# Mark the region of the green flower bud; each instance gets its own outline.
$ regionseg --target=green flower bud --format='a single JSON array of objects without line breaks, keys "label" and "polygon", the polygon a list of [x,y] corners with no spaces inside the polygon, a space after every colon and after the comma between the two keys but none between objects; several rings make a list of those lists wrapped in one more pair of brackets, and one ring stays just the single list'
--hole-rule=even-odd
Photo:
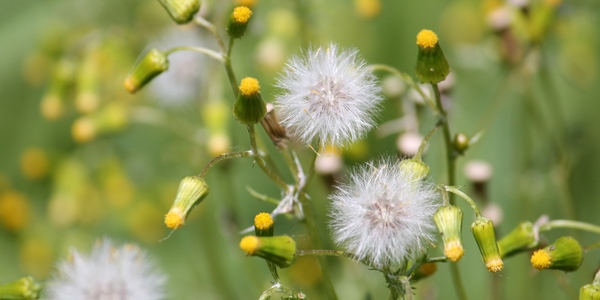
[{"label": "green flower bud", "polygon": [[455,149],[458,153],[463,154],[465,150],[469,149],[469,138],[466,134],[462,133],[457,133],[455,136],[453,143]]},{"label": "green flower bud", "polygon": [[415,270],[411,276],[411,278],[410,278],[412,282],[416,282],[432,275],[437,271],[437,264],[432,262],[433,263],[426,263],[422,264],[417,268]]},{"label": "green flower bud", "polygon": [[296,243],[291,237],[283,235],[283,236],[264,237],[252,236],[243,237],[240,243],[240,248],[250,256],[259,256],[273,263],[281,268],[286,268],[293,264],[296,256]]},{"label": "green flower bud", "polygon": [[571,237],[561,237],[552,244],[542,249],[540,249],[534,252],[530,260],[533,267],[540,270],[547,269],[553,269],[562,270],[566,272],[575,271],[580,267],[583,259],[583,252],[579,242]]},{"label": "green flower bud", "polygon": [[413,181],[424,179],[429,173],[429,168],[424,162],[419,159],[405,159],[400,162],[399,167],[408,174],[412,174],[411,175]]},{"label": "green flower bud", "polygon": [[164,7],[175,22],[179,24],[185,24],[191,21],[200,8],[200,0],[159,0],[160,4]]},{"label": "green flower bud", "polygon": [[260,87],[257,79],[249,77],[242,79],[239,89],[239,94],[233,106],[233,113],[236,119],[240,122],[247,125],[252,125],[261,121],[264,117],[266,113],[266,103],[264,102],[260,93]]},{"label": "green flower bud", "polygon": [[31,276],[27,276],[18,280],[5,284],[0,285],[0,299],[11,299],[20,300],[39,299],[39,293],[41,289],[41,285],[35,282]]},{"label": "green flower bud", "polygon": [[472,233],[477,243],[484,262],[489,271],[495,273],[501,271],[503,268],[503,262],[499,253],[495,235],[493,223],[490,219],[479,216],[472,225],[471,228]]},{"label": "green flower bud", "polygon": [[511,256],[517,253],[532,247],[535,246],[535,238],[533,230],[533,226],[531,222],[526,221],[519,224],[514,230],[504,237],[497,242],[500,254],[502,258]]},{"label": "green flower bud", "polygon": [[419,49],[416,68],[415,69],[417,78],[423,83],[438,83],[444,80],[449,73],[449,65],[438,42],[438,37],[432,30],[422,30],[417,36],[417,44]]},{"label": "green flower bud", "polygon": [[257,236],[273,236],[274,230],[274,222],[270,214],[265,212],[263,212],[256,215],[254,220],[255,234]]},{"label": "green flower bud", "polygon": [[128,92],[134,93],[152,80],[152,79],[168,69],[169,63],[166,54],[156,49],[151,49],[144,58],[139,61],[130,72],[124,82],[124,85]]},{"label": "green flower bud", "polygon": [[234,10],[231,15],[228,23],[227,30],[228,33],[231,38],[241,38],[244,34],[247,28],[248,23],[253,12],[247,7],[243,6],[237,6]]},{"label": "green flower bud", "polygon": [[201,202],[209,193],[209,189],[203,178],[196,176],[189,176],[182,179],[179,186],[176,197],[172,206],[165,218],[164,222],[167,227],[172,229],[176,229],[184,225],[185,220],[193,208]]},{"label": "green flower bud", "polygon": [[444,245],[444,254],[449,260],[455,262],[461,259],[464,253],[464,249],[462,244],[461,237],[463,217],[463,212],[459,207],[452,205],[440,207],[434,215],[434,221],[442,237]]},{"label": "green flower bud", "polygon": [[579,300],[600,300],[600,284],[587,284],[589,285],[585,285],[580,289]]}]

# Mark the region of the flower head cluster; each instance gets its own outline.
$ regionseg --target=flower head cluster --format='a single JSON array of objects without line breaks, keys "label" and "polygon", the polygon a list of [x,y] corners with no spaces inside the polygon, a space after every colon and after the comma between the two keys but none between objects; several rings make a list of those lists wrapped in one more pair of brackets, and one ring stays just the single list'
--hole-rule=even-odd
[{"label": "flower head cluster", "polygon": [[358,50],[350,50],[340,51],[337,45],[331,44],[325,48],[309,49],[304,57],[293,57],[286,65],[285,71],[276,85],[284,91],[277,97],[276,102],[281,122],[289,133],[305,143],[310,143],[315,137],[319,138],[321,145],[333,145],[340,146],[361,138],[368,130],[374,126],[373,114],[378,111],[378,105],[382,99],[375,77],[367,68],[364,61],[357,56]]},{"label": "flower head cluster", "polygon": [[131,245],[125,245],[116,249],[109,240],[104,240],[97,243],[89,256],[85,256],[76,251],[72,251],[72,257],[58,265],[58,273],[48,285],[46,299],[53,300],[93,300],[100,299],[137,300],[141,299],[150,300],[164,299],[164,288],[165,278],[162,274],[155,271],[154,264],[150,261],[145,253],[135,246]]},{"label": "flower head cluster", "polygon": [[424,253],[426,244],[434,240],[433,230],[435,229],[433,222],[433,216],[438,206],[434,187],[427,182],[410,174],[410,169],[401,167],[399,161],[394,161],[390,159],[371,163],[353,170],[348,182],[338,187],[335,193],[330,197],[332,201],[332,208],[330,225],[333,231],[334,242],[343,246],[361,260],[367,260],[375,266],[382,267],[405,263]]}]

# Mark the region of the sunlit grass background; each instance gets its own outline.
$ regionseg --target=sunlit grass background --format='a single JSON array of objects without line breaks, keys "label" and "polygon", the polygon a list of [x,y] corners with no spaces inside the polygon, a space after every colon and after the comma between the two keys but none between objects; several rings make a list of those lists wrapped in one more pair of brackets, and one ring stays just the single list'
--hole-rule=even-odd
[{"label": "sunlit grass background", "polygon": [[[176,26],[156,0],[58,1],[1,1],[0,11],[0,283],[31,275],[41,281],[48,279],[57,260],[65,258],[71,246],[86,252],[99,236],[143,245],[169,277],[169,299],[255,299],[270,285],[268,270],[259,258],[246,258],[239,248],[240,231],[252,225],[254,214],[274,208],[253,198],[245,187],[279,198],[277,187],[248,159],[231,160],[212,169],[206,178],[211,190],[209,197],[191,213],[186,225],[161,242],[169,233],[161,221],[171,205],[180,178],[198,173],[211,158],[223,151],[241,151],[249,148],[246,130],[228,113],[233,100],[223,67],[198,54],[176,54],[184,63],[173,64],[167,73],[177,85],[169,89],[170,81],[153,82],[138,94],[128,95],[121,82],[148,45],[165,50],[175,45],[194,44],[215,48],[213,38],[197,25]],[[523,220],[535,221],[542,214],[600,224],[600,79],[600,2],[593,0],[563,0],[542,42],[519,63],[511,65],[501,59],[498,39],[488,24],[489,12],[503,1],[486,0],[428,1],[360,0],[350,1],[300,0],[258,0],[247,34],[234,45],[233,63],[238,79],[249,75],[259,79],[266,102],[273,100],[275,79],[288,56],[299,53],[302,47],[335,42],[345,47],[356,47],[369,63],[387,64],[412,75],[417,52],[414,36],[424,27],[436,31],[457,82],[451,92],[450,122],[452,130],[472,136],[485,129],[483,137],[458,160],[458,183],[469,194],[473,189],[462,173],[465,163],[474,159],[489,161],[493,168],[488,200],[501,208],[504,218],[497,225],[498,236],[503,236]],[[598,251],[586,252],[582,267],[575,273],[532,270],[525,253],[505,261],[505,268],[500,274],[487,273],[468,228],[474,217],[469,208],[461,204],[465,212],[464,241],[467,253],[459,264],[470,299],[573,299],[581,286],[591,281],[600,264]],[[381,274],[343,258],[329,258],[335,286],[341,299],[387,299],[388,292]],[[343,153],[346,168],[382,154],[397,155],[396,141],[401,131],[382,137],[375,132]],[[312,299],[324,299],[318,285],[320,273],[314,259],[299,259],[295,265],[280,272],[286,284],[304,292]],[[97,108],[88,109],[93,117],[108,106],[115,125],[90,138],[72,127],[85,113],[86,98],[81,93],[90,92],[100,102]],[[455,299],[447,264],[439,264],[437,274],[417,284],[415,292],[421,299]],[[327,235],[327,196],[332,186],[327,177],[316,177],[309,188],[322,232]],[[444,149],[439,133],[434,136],[425,158],[437,183],[445,183]],[[63,107],[61,115],[51,108],[41,109],[42,99],[57,90],[57,68],[71,69],[75,83],[60,87]],[[227,1],[203,1],[202,12],[222,29],[233,4]],[[305,250],[311,247],[302,225],[278,216],[275,234],[291,234]],[[388,97],[379,124],[401,117],[401,97]],[[549,242],[563,235],[574,235],[584,246],[598,241],[598,235],[558,229],[546,234]],[[419,132],[426,133],[436,121],[423,106]],[[284,166],[263,130],[259,131],[282,171]],[[298,151],[309,155],[310,149],[297,144]],[[443,253],[439,245],[432,255]]]}]

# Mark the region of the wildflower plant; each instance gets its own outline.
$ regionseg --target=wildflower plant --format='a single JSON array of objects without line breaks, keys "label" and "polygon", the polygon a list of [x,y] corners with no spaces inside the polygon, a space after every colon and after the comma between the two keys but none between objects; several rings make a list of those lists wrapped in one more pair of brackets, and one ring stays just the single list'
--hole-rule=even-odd
[{"label": "wildflower plant", "polygon": [[[474,258],[481,269],[490,273],[495,287],[502,278],[496,274],[511,269],[512,257],[529,252],[532,269],[576,272],[587,263],[585,256],[599,245],[584,246],[574,237],[560,237],[549,245],[544,233],[557,228],[567,228],[600,233],[600,226],[575,220],[540,218],[536,222],[524,221],[507,235],[499,228],[502,218],[481,212],[492,206],[487,193],[492,167],[466,176],[474,188],[475,201],[463,190],[464,182],[456,174],[459,159],[471,153],[488,127],[452,132],[453,106],[461,103],[448,96],[455,77],[452,61],[457,59],[454,51],[443,52],[444,35],[425,29],[415,33],[416,41],[412,55],[416,58],[413,71],[403,72],[390,65],[367,63],[365,50],[331,41],[319,43],[309,38],[304,1],[298,1],[300,19],[272,17],[293,30],[302,31],[305,39],[298,55],[291,55],[273,79],[238,67],[234,47],[248,47],[244,42],[270,22],[255,1],[236,1],[237,7],[211,2],[203,6],[200,0],[158,0],[162,10],[177,24],[202,31],[215,40],[202,46],[160,46],[141,52],[140,57],[123,76],[121,91],[139,95],[158,77],[178,66],[170,63],[169,56],[176,52],[187,51],[206,56],[222,66],[227,77],[227,92],[223,92],[219,76],[205,75],[208,103],[201,103],[201,115],[206,127],[197,131],[199,138],[182,129],[181,123],[172,123],[177,135],[201,141],[211,156],[201,169],[182,178],[169,210],[165,209],[163,223],[170,232],[161,242],[170,246],[172,236],[180,234],[194,224],[192,219],[196,207],[225,197],[211,176],[214,167],[228,160],[243,158],[249,163],[241,167],[263,175],[278,190],[266,192],[247,186],[248,195],[271,205],[267,212],[257,206],[253,224],[243,222],[251,217],[231,218],[240,236],[232,235],[240,249],[239,254],[253,260],[263,260],[271,278],[261,286],[262,294],[246,295],[250,299],[338,299],[340,270],[325,257],[332,257],[357,263],[367,271],[380,273],[389,291],[389,299],[412,299],[418,281],[434,276],[439,264],[448,264],[456,299],[466,300],[472,274],[462,273],[457,261]],[[29,276],[0,286],[0,299],[35,299],[45,294],[47,299],[148,299],[166,299],[165,277],[143,251],[134,246],[117,247],[107,240],[97,244],[88,256],[74,250],[68,259],[59,264],[54,275],[44,287]],[[498,59],[516,74],[535,72],[531,66],[557,12],[558,1],[547,0],[519,10],[518,24],[512,24],[509,17],[494,21],[494,32],[502,49]],[[76,101],[80,114],[72,123],[72,137],[79,143],[91,142],[102,134],[120,131],[133,119],[171,121],[160,112],[137,104],[101,103],[98,97],[82,97]],[[43,115],[50,120],[61,119],[76,69],[69,57],[57,65],[41,107]],[[316,257],[319,293],[295,283],[289,275],[305,257]],[[370,157],[359,150],[374,142],[369,135],[379,127],[378,137],[399,133],[399,156],[377,153]],[[16,216],[15,208],[24,211],[28,206],[23,199],[0,197],[0,216]],[[591,282],[580,288],[580,299],[597,299],[600,292],[600,271]],[[378,0],[357,1],[358,15],[374,17],[380,9]],[[323,187],[330,188],[328,197],[316,196],[308,186],[316,179],[323,179]],[[278,224],[284,217],[303,229],[303,233],[280,232]],[[7,218],[0,223],[13,232],[24,226],[25,218]],[[61,208],[71,195],[61,189],[50,205]],[[229,138],[229,123],[239,127],[232,129],[248,135],[244,141]],[[427,146],[434,138],[440,138],[444,149],[427,153]],[[396,112],[386,108],[397,105],[401,108],[401,118],[380,124]],[[559,148],[559,160],[564,168],[570,167],[566,150]],[[221,223],[207,229],[212,234],[226,234]],[[389,87],[385,94],[377,77],[386,74]],[[470,222],[470,235],[463,234],[463,222]],[[516,11],[504,8],[494,19]],[[247,185],[237,177],[229,185]],[[208,251],[210,260],[222,254]],[[444,159],[429,159],[440,152]],[[208,268],[214,268],[220,261],[215,259]],[[468,238],[478,246],[469,248]],[[227,284],[240,283],[227,277]],[[355,166],[344,168],[350,160]],[[266,136],[273,144],[263,142]]]}]

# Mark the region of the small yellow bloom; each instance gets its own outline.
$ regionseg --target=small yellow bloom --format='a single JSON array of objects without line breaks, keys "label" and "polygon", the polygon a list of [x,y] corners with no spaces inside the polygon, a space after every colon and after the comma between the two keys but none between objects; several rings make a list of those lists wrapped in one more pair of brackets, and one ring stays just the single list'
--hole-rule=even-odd
[{"label": "small yellow bloom", "polygon": [[257,214],[254,220],[254,224],[257,229],[262,230],[266,230],[274,226],[274,222],[272,218],[269,213],[263,212],[258,214]]},{"label": "small yellow bloom", "polygon": [[46,154],[42,149],[38,148],[29,148],[22,154],[20,162],[21,170],[26,177],[33,180],[44,178],[48,173],[49,165],[48,158]]},{"label": "small yellow bloom", "polygon": [[164,221],[166,226],[171,229],[177,229],[184,225],[185,223],[184,216],[180,208],[176,207],[170,210],[165,216],[165,220]]},{"label": "small yellow bloom", "polygon": [[496,257],[498,258],[493,258],[486,262],[486,266],[490,272],[496,273],[499,272],[503,269],[503,262],[500,257]]},{"label": "small yellow bloom", "polygon": [[438,42],[438,38],[436,34],[432,31],[431,30],[423,29],[418,33],[417,38],[417,45],[423,48],[433,48],[437,43]]},{"label": "small yellow bloom", "polygon": [[10,231],[18,231],[24,228],[29,221],[30,209],[28,201],[25,196],[17,192],[12,191],[8,191],[0,195],[0,224]]},{"label": "small yellow bloom", "polygon": [[259,240],[257,237],[253,236],[245,236],[240,242],[240,248],[244,251],[249,255],[253,255],[257,249],[259,245]]},{"label": "small yellow bloom", "polygon": [[450,261],[455,262],[459,260],[463,257],[464,253],[464,249],[459,239],[458,239],[448,242],[445,246],[444,253],[445,255]]},{"label": "small yellow bloom", "polygon": [[535,251],[532,256],[530,260],[531,263],[534,268],[541,270],[549,268],[551,264],[551,258],[549,254],[543,249],[538,249],[540,250]]},{"label": "small yellow bloom", "polygon": [[260,90],[260,86],[258,80],[254,78],[250,77],[245,77],[247,78],[242,79],[239,88],[242,95],[247,96],[251,96],[259,92]]},{"label": "small yellow bloom", "polygon": [[234,9],[233,14],[233,20],[237,23],[247,23],[250,18],[252,14],[252,12],[248,7],[244,6],[239,6]]}]

